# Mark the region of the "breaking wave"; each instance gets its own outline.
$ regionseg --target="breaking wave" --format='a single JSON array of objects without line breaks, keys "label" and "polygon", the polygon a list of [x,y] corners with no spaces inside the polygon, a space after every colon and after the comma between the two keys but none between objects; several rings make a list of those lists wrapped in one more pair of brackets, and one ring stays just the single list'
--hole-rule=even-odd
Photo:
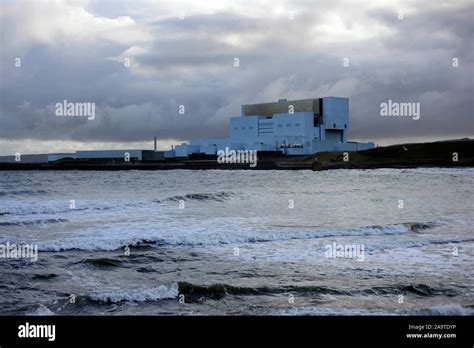
[{"label": "breaking wave", "polygon": [[418,231],[435,227],[436,223],[399,223],[401,224],[380,225],[354,228],[332,229],[305,231],[293,230],[271,231],[242,231],[235,233],[224,231],[218,231],[214,233],[205,233],[194,231],[190,233],[177,233],[173,231],[150,231],[139,234],[123,231],[98,234],[93,233],[89,236],[80,236],[57,240],[46,241],[39,244],[39,250],[44,251],[83,250],[91,251],[98,250],[110,251],[132,246],[157,245],[182,245],[186,246],[215,245],[238,243],[252,243],[332,237],[337,236],[360,236],[383,235],[393,235]]},{"label": "breaking wave", "polygon": [[178,286],[175,284],[169,286],[165,285],[144,289],[128,290],[118,289],[120,288],[115,289],[96,291],[92,293],[87,297],[94,302],[112,303],[133,302],[143,302],[156,301],[164,299],[172,299],[178,297]]},{"label": "breaking wave", "polygon": [[334,315],[345,316],[369,316],[373,315],[382,316],[408,315],[413,316],[470,316],[474,315],[474,308],[464,307],[458,304],[447,304],[426,308],[416,308],[392,310],[378,309],[371,309],[371,310],[356,308],[338,308],[316,307],[304,307],[306,308],[297,307],[288,309],[278,310],[270,315],[277,315],[300,316],[304,315],[309,316]]},{"label": "breaking wave", "polygon": [[470,316],[474,315],[474,308],[470,307],[464,307],[458,304],[444,304],[446,305],[441,305],[428,308],[417,309],[413,314],[416,315],[427,315],[432,316],[430,315],[439,316]]},{"label": "breaking wave", "polygon": [[115,210],[123,210],[142,206],[146,206],[150,202],[142,201],[107,201],[86,200],[81,202],[73,209],[69,208],[69,203],[60,200],[58,201],[44,201],[39,204],[36,202],[20,202],[12,201],[2,202],[7,205],[7,210],[0,211],[0,216],[9,215],[21,216],[38,215],[49,215],[68,214],[82,212],[104,211]]},{"label": "breaking wave", "polygon": [[[80,212],[126,210],[133,208],[149,206],[150,201],[126,201],[120,200],[116,201],[90,200],[85,200],[73,209],[70,209],[64,201],[48,201],[41,204],[26,202],[19,203],[15,201],[5,202],[7,210],[0,211],[0,216],[9,215],[23,216],[32,215],[57,214],[67,214]],[[156,199],[151,202],[155,203],[175,202],[182,201],[206,201],[223,202],[231,198],[235,194],[225,191],[213,193],[193,193],[182,195],[178,195],[165,198]]]},{"label": "breaking wave", "polygon": [[155,203],[160,203],[168,201],[211,201],[223,202],[224,201],[230,199],[233,194],[229,192],[217,192],[215,193],[194,193],[190,194],[173,196],[163,199],[154,200]]},{"label": "breaking wave", "polygon": [[39,304],[36,309],[36,310],[31,313],[30,314],[30,315],[39,316],[49,316],[56,315],[56,313],[55,313],[46,306],[42,304]]},{"label": "breaking wave", "polygon": [[45,252],[54,252],[70,250],[99,251],[112,251],[122,249],[126,247],[134,247],[139,248],[143,247],[145,248],[159,243],[158,239],[155,241],[147,239],[136,239],[132,238],[128,239],[118,239],[100,238],[78,237],[74,237],[64,240],[54,240],[46,242],[42,242],[38,244],[38,250]]}]

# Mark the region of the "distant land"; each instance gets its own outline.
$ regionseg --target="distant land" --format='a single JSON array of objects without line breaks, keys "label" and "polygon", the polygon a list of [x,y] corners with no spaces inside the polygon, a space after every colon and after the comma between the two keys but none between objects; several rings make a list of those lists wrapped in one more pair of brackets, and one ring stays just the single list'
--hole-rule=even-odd
[{"label": "distant land", "polygon": [[276,151],[268,152],[258,152],[258,161],[257,166],[253,168],[246,164],[223,164],[217,163],[216,156],[192,156],[188,159],[168,159],[152,161],[116,162],[79,161],[72,159],[63,159],[55,162],[43,163],[0,163],[0,170],[137,170],[156,170],[189,169],[201,170],[208,169],[222,169],[293,170],[305,169],[310,170],[351,169],[400,168],[433,167],[474,167],[474,139],[466,139],[449,140],[424,143],[413,143],[393,145],[355,152],[322,152],[307,156],[295,156],[287,157]]},{"label": "distant land", "polygon": [[344,161],[344,154],[340,152],[336,153],[320,153],[313,156],[312,163],[321,169],[337,169],[344,168],[348,169],[393,168],[436,167],[474,167],[474,139],[467,139],[441,141],[425,143],[414,143],[394,145],[349,153],[349,161]]}]

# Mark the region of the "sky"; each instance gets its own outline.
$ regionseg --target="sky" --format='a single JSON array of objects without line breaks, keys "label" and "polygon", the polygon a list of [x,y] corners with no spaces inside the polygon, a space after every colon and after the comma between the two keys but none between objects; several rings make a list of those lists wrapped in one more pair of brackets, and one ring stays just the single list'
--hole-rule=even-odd
[{"label": "sky", "polygon": [[[80,149],[102,149],[153,148],[153,137],[157,136],[160,149],[195,138],[228,136],[229,118],[240,114],[240,104],[332,96],[348,97],[350,101],[349,140],[373,141],[380,145],[474,137],[474,0],[428,1],[184,1],[22,1],[0,0],[0,155],[74,151]],[[85,117],[57,117],[54,106],[62,101],[95,103],[95,118],[89,120]],[[420,104],[420,119],[380,116],[381,103],[389,101]],[[184,106],[184,114],[180,114],[180,106]]]}]

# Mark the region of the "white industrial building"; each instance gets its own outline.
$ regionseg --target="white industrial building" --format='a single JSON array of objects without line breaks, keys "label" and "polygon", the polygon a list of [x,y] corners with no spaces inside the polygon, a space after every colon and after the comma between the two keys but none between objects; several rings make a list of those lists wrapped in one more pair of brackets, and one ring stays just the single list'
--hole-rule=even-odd
[{"label": "white industrial building", "polygon": [[174,154],[168,153],[168,157],[187,157],[192,154],[199,153],[213,155],[226,148],[237,150],[280,151],[287,155],[309,155],[317,152],[334,151],[354,151],[370,149],[376,146],[372,143],[364,143],[348,142],[349,116],[349,99],[340,97],[326,97],[320,98],[289,101],[285,99],[270,103],[243,105],[240,116],[230,118],[228,138],[217,138],[197,139],[174,147]]}]

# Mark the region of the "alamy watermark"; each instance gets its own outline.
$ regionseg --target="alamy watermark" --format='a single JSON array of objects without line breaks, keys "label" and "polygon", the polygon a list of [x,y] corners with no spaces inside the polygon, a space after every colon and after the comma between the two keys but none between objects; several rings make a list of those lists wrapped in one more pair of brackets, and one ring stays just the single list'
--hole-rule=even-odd
[{"label": "alamy watermark", "polygon": [[226,146],[225,150],[220,150],[216,152],[218,156],[217,161],[220,164],[226,163],[237,164],[235,163],[248,164],[253,168],[257,166],[257,150],[232,150],[227,147]]},{"label": "alamy watermark", "polygon": [[36,262],[38,259],[38,245],[34,244],[10,244],[10,242],[6,242],[5,244],[0,244],[0,258],[7,258],[16,259],[20,258],[31,259],[31,261]]},{"label": "alamy watermark", "polygon": [[365,257],[365,248],[364,244],[341,244],[334,242],[331,244],[324,245],[326,250],[325,255],[326,258],[344,258],[357,259],[357,261],[364,261]]},{"label": "alamy watermark", "polygon": [[392,100],[388,100],[388,102],[384,102],[380,104],[380,115],[384,117],[390,116],[411,117],[415,120],[418,120],[420,117],[420,103],[416,102],[406,102],[402,103],[398,102],[393,102]]},{"label": "alamy watermark", "polygon": [[26,323],[18,326],[18,338],[46,338],[50,341],[55,341],[55,324],[44,325]]},{"label": "alamy watermark", "polygon": [[55,104],[55,112],[56,116],[61,117],[66,116],[85,117],[89,120],[95,120],[95,103],[87,102],[75,102],[75,103],[64,100],[63,103],[59,102]]}]

